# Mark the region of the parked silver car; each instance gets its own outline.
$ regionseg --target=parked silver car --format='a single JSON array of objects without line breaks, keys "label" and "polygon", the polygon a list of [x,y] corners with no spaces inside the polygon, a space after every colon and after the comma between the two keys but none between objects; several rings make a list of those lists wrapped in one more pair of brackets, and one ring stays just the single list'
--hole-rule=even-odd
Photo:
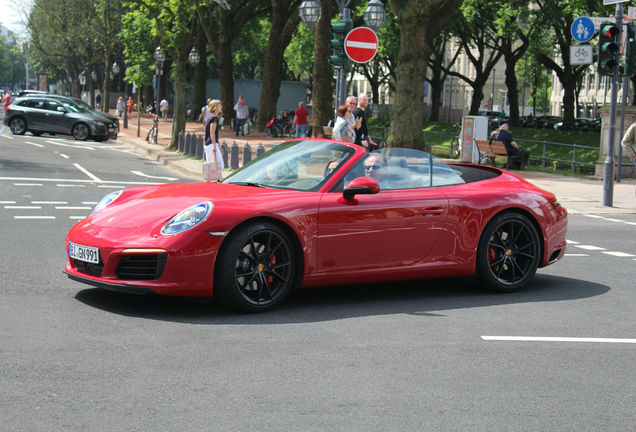
[{"label": "parked silver car", "polygon": [[45,133],[62,134],[71,135],[78,140],[94,139],[99,142],[109,139],[109,128],[114,129],[112,122],[106,118],[97,116],[78,106],[51,97],[41,96],[30,96],[16,99],[5,111],[4,123],[16,135],[21,135],[28,131],[32,132],[36,136]]}]

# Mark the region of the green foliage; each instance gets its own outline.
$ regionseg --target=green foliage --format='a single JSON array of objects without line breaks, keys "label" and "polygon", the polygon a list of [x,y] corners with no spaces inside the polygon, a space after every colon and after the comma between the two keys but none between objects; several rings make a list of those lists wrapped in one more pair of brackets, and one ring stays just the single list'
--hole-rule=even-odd
[{"label": "green foliage", "polygon": [[314,59],[314,45],[315,35],[314,31],[309,29],[303,24],[297,26],[291,41],[286,50],[284,56],[284,60],[290,73],[297,79],[309,78],[311,76]]},{"label": "green foliage", "polygon": [[263,70],[267,45],[271,24],[270,19],[260,18],[255,18],[246,24],[238,35],[233,44],[233,58],[235,78],[240,79],[261,79],[263,75]]}]

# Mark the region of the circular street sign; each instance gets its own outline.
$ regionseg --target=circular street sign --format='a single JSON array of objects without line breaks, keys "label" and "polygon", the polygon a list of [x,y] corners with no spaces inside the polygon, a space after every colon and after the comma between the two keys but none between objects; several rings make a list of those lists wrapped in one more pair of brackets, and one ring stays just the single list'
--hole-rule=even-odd
[{"label": "circular street sign", "polygon": [[378,48],[378,38],[375,32],[371,29],[367,27],[357,27],[350,31],[347,35],[344,42],[344,48],[347,55],[353,62],[360,63],[365,63],[371,60],[376,55]]},{"label": "circular street sign", "polygon": [[590,18],[586,17],[580,17],[574,20],[571,26],[571,33],[574,39],[579,42],[586,42],[590,40],[594,35],[595,27],[593,22]]}]

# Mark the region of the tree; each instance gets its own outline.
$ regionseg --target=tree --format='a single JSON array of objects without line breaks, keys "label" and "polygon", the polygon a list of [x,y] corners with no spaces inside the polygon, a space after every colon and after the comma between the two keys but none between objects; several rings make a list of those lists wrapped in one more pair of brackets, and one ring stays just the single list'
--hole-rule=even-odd
[{"label": "tree", "polygon": [[563,87],[564,128],[574,128],[576,82],[585,72],[587,65],[577,66],[571,64],[569,50],[572,44],[571,25],[576,17],[590,15],[602,9],[600,2],[589,0],[540,0],[536,2],[535,17],[532,24],[531,40],[533,44],[543,44],[545,39],[549,38],[554,49],[549,51],[535,50],[535,55],[541,63],[556,74]]},{"label": "tree", "polygon": [[276,111],[276,107],[279,96],[283,69],[282,65],[285,50],[289,44],[299,21],[297,8],[300,2],[285,0],[271,0],[271,25],[265,58],[263,73],[261,96],[256,122],[256,130],[263,131],[267,122]]},{"label": "tree", "polygon": [[[462,49],[474,70],[474,78],[456,71],[448,71],[449,75],[456,76],[468,83],[473,89],[473,94],[470,106],[470,115],[478,114],[484,95],[483,89],[496,65],[503,54],[502,45],[502,37],[498,33],[498,27],[496,23],[496,19],[500,4],[489,0],[466,0],[461,7],[461,13],[456,16],[452,28],[453,34],[459,38]],[[492,107],[495,96],[494,94],[490,98]]]},{"label": "tree", "polygon": [[452,69],[461,51],[460,49],[455,50],[448,62],[446,60],[446,53],[450,43],[451,35],[448,31],[443,31],[436,37],[431,45],[431,55],[428,60],[428,70],[426,78],[431,88],[431,109],[429,121],[439,121],[439,110],[442,104],[437,102],[442,100],[442,89],[448,75],[448,71]]},{"label": "tree", "polygon": [[110,101],[110,89],[111,81],[110,76],[115,53],[121,51],[121,42],[119,35],[121,28],[123,9],[122,0],[93,0],[94,6],[94,16],[96,19],[92,20],[91,30],[90,34],[95,42],[103,57],[105,67],[104,68],[103,107],[103,111],[108,112]]},{"label": "tree", "polygon": [[396,75],[396,88],[394,108],[389,140],[389,146],[425,149],[422,137],[422,129],[424,121],[424,110],[423,106],[424,82],[427,60],[430,53],[430,45],[434,38],[445,26],[461,5],[461,0],[388,0],[392,11],[396,14],[401,36]]},{"label": "tree", "polygon": [[312,134],[315,137],[324,137],[322,126],[326,125],[333,116],[332,106],[333,94],[333,70],[329,61],[330,52],[329,41],[331,36],[330,27],[333,11],[332,4],[332,0],[320,0],[320,4],[322,9],[321,17],[315,28],[314,62],[312,76],[313,79],[312,94],[313,105],[311,118]]}]

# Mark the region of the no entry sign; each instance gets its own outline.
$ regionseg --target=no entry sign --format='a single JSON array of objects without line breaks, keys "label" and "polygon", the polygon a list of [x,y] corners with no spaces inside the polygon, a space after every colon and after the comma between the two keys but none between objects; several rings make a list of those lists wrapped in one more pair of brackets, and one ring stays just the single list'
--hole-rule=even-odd
[{"label": "no entry sign", "polygon": [[352,61],[358,63],[365,63],[371,60],[376,55],[378,48],[378,38],[376,34],[372,29],[365,27],[357,27],[350,31],[345,38],[344,45],[345,52]]}]

